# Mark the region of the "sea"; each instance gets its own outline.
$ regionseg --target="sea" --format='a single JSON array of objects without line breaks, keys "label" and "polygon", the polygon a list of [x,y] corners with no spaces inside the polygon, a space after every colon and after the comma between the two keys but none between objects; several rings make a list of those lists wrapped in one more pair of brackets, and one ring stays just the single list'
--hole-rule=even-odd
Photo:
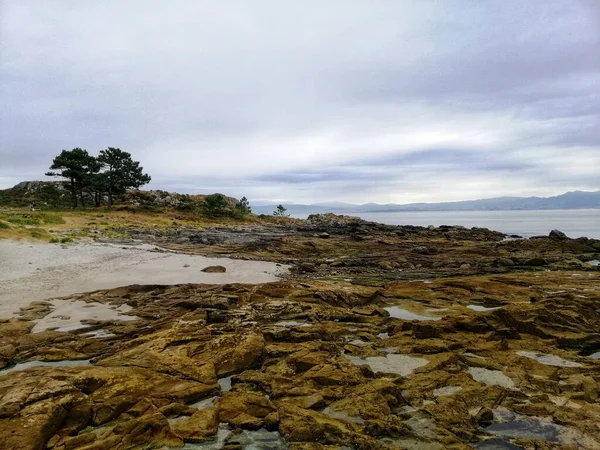
[{"label": "sea", "polygon": [[[600,239],[600,209],[583,209],[579,210],[546,210],[506,211],[426,211],[351,213],[339,213],[359,217],[365,220],[392,225],[415,225],[420,226],[461,225],[469,228],[476,227],[481,227],[509,234],[513,234],[525,237],[548,235],[552,229],[558,229],[572,238],[584,237]],[[310,214],[292,215],[297,218],[305,218]]]}]

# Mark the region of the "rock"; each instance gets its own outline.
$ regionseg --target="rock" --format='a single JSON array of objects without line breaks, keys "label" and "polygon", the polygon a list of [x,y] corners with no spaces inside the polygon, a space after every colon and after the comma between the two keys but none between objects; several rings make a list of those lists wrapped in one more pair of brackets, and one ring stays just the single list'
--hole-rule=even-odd
[{"label": "rock", "polygon": [[20,411],[18,415],[10,420],[6,419],[0,420],[0,447],[8,449],[27,449],[40,450],[44,448],[46,443],[56,432],[66,417],[67,411],[62,406],[60,401],[56,402],[52,399],[46,399],[29,406]]},{"label": "rock", "polygon": [[438,337],[441,335],[437,327],[431,324],[418,322],[413,324],[412,328],[413,334],[416,339],[426,339]]},{"label": "rock", "polygon": [[[325,263],[318,279],[291,279],[259,285],[139,285],[70,296],[81,301],[97,301],[116,307],[127,304],[138,319],[133,322],[85,322],[116,336],[98,339],[87,334],[87,330],[70,333],[51,331],[31,333],[35,320],[52,312],[52,303],[23,309],[19,319],[0,319],[0,367],[54,361],[52,366],[0,373],[0,447],[63,450],[89,449],[164,448],[210,439],[218,422],[224,421],[219,437],[245,429],[224,447],[238,448],[255,429],[280,430],[295,450],[413,448],[462,448],[484,436],[479,428],[491,422],[490,411],[500,407],[522,415],[550,417],[577,437],[581,432],[600,443],[598,399],[600,365],[587,355],[598,350],[600,314],[597,307],[600,272],[555,271],[561,261],[597,259],[591,241],[541,239],[501,242],[496,234],[441,226],[432,233],[422,227],[402,227],[404,239],[389,247],[376,241],[395,239],[396,227],[364,225],[369,239],[357,243],[351,238],[356,228],[342,223],[331,232],[331,238],[310,248],[304,244],[326,228],[318,225],[295,240],[279,228],[281,240],[251,244],[258,259],[284,250],[286,264]],[[388,304],[409,305],[443,319],[436,321],[399,321],[388,318],[381,307]],[[558,367],[523,357],[519,351],[543,352],[551,364],[556,356],[578,364]],[[420,270],[389,273],[377,266],[383,261],[404,262],[410,259]],[[548,261],[546,269],[527,272],[523,262],[537,257]],[[518,262],[519,270],[504,275],[497,261],[504,257]],[[503,306],[487,312],[465,312],[464,305]],[[69,367],[59,359],[92,359],[89,366]],[[458,267],[467,260],[481,275],[467,276]],[[331,280],[331,262],[342,260],[338,276]],[[418,255],[411,249],[422,244],[436,251]],[[458,387],[451,395],[436,396],[435,389]],[[219,390],[218,378],[225,388],[224,376],[231,380],[231,391]],[[163,231],[156,230],[157,241],[164,240]],[[535,445],[520,439],[518,445]]]},{"label": "rock", "polygon": [[316,393],[311,395],[294,397],[285,397],[280,400],[280,403],[286,405],[296,405],[306,409],[320,409],[326,404],[324,399],[322,395]]},{"label": "rock", "polygon": [[303,374],[303,378],[313,381],[321,385],[330,386],[351,385],[360,383],[365,380],[359,368],[353,365],[349,362],[343,364],[340,363],[316,365]]},{"label": "rock", "polygon": [[[141,447],[150,448],[179,447],[183,445],[183,441],[172,432],[166,418],[160,413],[149,414],[120,424],[111,429],[98,431],[99,432],[89,434],[97,436],[92,448],[105,450],[124,450]],[[76,448],[79,446],[71,446],[67,440],[64,448]],[[76,436],[75,439],[82,437]]]},{"label": "rock", "polygon": [[427,254],[431,254],[431,249],[425,246],[417,246],[413,248],[413,252],[426,255]]},{"label": "rock", "polygon": [[391,262],[387,261],[382,261],[378,263],[378,267],[383,270],[391,270],[394,268]]},{"label": "rock", "polygon": [[223,273],[227,271],[226,267],[218,265],[214,266],[209,266],[202,269],[202,272],[211,273]]},{"label": "rock", "polygon": [[322,239],[329,239],[330,237],[329,233],[325,232],[324,232],[320,234],[319,235],[318,237]]},{"label": "rock", "polygon": [[217,404],[219,421],[228,423],[236,427],[256,430],[262,428],[265,424],[265,419],[271,414],[276,412],[277,408],[264,396],[257,393],[243,392],[224,392]]},{"label": "rock", "polygon": [[463,263],[465,264],[461,264],[460,269],[463,270],[471,269],[471,265],[467,263]]},{"label": "rock", "polygon": [[564,233],[556,229],[554,229],[549,233],[549,237],[552,239],[559,240],[563,240],[568,239],[568,236]]},{"label": "rock", "polygon": [[569,388],[564,390],[567,392],[571,390],[578,393],[577,396],[588,402],[592,403],[599,399],[600,386],[592,377],[580,374],[569,376],[564,382],[563,386],[567,387]]},{"label": "rock", "polygon": [[515,265],[514,261],[508,258],[499,258],[498,260],[498,264],[502,266],[511,267]]},{"label": "rock", "polygon": [[190,267],[190,265],[188,264],[184,264],[183,267],[186,268]]},{"label": "rock", "polygon": [[217,409],[213,407],[195,412],[192,416],[187,419],[180,420],[172,424],[171,428],[176,435],[187,442],[201,442],[210,438],[216,434],[219,426],[219,415]]},{"label": "rock", "polygon": [[493,422],[494,418],[494,415],[491,409],[486,407],[482,407],[477,413],[475,417],[479,425],[484,427],[489,425]]},{"label": "rock", "polygon": [[354,424],[337,420],[318,412],[293,406],[283,406],[280,410],[280,432],[288,441],[295,442],[317,442],[321,444],[329,444],[338,445],[343,444],[352,445],[353,436],[356,432],[358,428]]},{"label": "rock", "polygon": [[532,258],[525,261],[525,265],[535,267],[545,266],[549,263],[543,258]]},{"label": "rock", "polygon": [[317,271],[316,265],[312,263],[306,262],[304,262],[296,266],[299,272],[302,273],[313,273]]}]

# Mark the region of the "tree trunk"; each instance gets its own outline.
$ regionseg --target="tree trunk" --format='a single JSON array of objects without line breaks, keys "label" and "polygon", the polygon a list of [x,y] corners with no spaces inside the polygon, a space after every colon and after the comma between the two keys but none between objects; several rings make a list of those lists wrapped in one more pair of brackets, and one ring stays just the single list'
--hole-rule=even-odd
[{"label": "tree trunk", "polygon": [[108,195],[108,205],[109,209],[112,208],[113,202],[112,192],[109,188]]},{"label": "tree trunk", "polygon": [[101,193],[97,191],[95,191],[94,194],[95,205],[96,207],[100,207],[101,205]]},{"label": "tree trunk", "polygon": [[77,208],[78,204],[77,198],[77,194],[75,182],[74,178],[71,178],[70,183],[71,187],[71,191],[73,203],[74,208]]}]

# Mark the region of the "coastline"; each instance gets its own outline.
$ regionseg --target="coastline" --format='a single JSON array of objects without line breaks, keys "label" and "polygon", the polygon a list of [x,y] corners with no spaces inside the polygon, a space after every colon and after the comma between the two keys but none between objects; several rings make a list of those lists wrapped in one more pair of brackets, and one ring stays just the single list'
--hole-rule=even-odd
[{"label": "coastline", "polygon": [[[174,284],[197,283],[217,284],[240,283],[258,284],[280,280],[278,276],[286,273],[287,269],[274,263],[224,258],[213,258],[162,251],[151,246],[141,244],[133,245],[118,245],[91,243],[56,244],[0,240],[0,318],[9,318],[21,308],[32,302],[102,289],[108,289],[137,284]],[[224,265],[226,273],[206,273],[201,271],[207,266]]]},{"label": "coastline", "polygon": [[[502,233],[480,228],[395,226],[324,214],[308,220],[206,227],[187,225],[157,227],[147,223],[88,229],[80,243],[42,244],[0,241],[0,270],[0,295],[12,295],[10,313],[22,304],[20,315],[0,320],[0,441],[15,449],[46,448],[54,450],[97,448],[179,448],[190,443],[222,448],[224,442],[300,450],[357,446],[377,450],[408,448],[462,449],[500,442],[518,448],[549,443],[593,449],[600,445],[600,358],[600,311],[600,268],[589,263],[600,256],[600,240],[572,239],[557,231],[535,239],[509,239]],[[200,272],[209,263],[226,266],[226,273]],[[53,297],[60,292],[64,297],[28,303],[39,296]],[[73,231],[62,227],[61,238]]]}]

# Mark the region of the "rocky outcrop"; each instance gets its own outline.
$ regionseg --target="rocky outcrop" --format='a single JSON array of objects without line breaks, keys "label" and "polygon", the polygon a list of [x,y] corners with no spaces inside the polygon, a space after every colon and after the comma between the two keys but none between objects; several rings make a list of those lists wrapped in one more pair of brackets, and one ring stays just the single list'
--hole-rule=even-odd
[{"label": "rocky outcrop", "polygon": [[490,273],[522,272],[543,267],[552,270],[578,269],[596,270],[582,262],[597,258],[600,253],[600,241],[586,238],[570,239],[557,233],[536,239],[505,240],[504,234],[480,228],[469,229],[458,226],[425,227],[384,225],[365,221],[357,218],[328,214],[311,216],[305,221],[295,221],[274,225],[268,224],[210,228],[204,230],[180,228],[176,229],[140,229],[131,227],[118,229],[135,239],[145,240],[173,250],[200,253],[208,256],[225,255],[243,258],[269,260],[292,265],[293,276],[310,279],[335,278],[365,279],[382,277],[388,280],[408,280]]},{"label": "rocky outcrop", "polygon": [[[600,361],[586,356],[600,349],[600,314],[596,306],[600,298],[600,273],[569,271],[459,277],[410,282],[371,282],[359,285],[341,281],[285,281],[256,286],[230,285],[135,286],[93,293],[95,301],[129,305],[138,321],[94,324],[109,332],[108,337],[95,338],[85,334],[50,331],[31,334],[32,320],[47,311],[39,308],[29,317],[0,322],[0,344],[7,365],[30,360],[62,359],[72,356],[91,359],[91,364],[78,367],[55,366],[0,373],[0,441],[16,449],[122,449],[179,447],[186,443],[211,442],[234,443],[257,436],[297,448],[348,448],[380,449],[409,448],[466,448],[490,436],[482,429],[513,416],[540,417],[557,430],[553,445],[569,446],[575,438],[582,448],[594,448],[600,441],[599,421]],[[524,441],[515,436],[513,443],[524,448],[545,448],[550,444],[539,436]],[[406,319],[390,306],[412,313]],[[90,293],[69,298],[84,299]]]}]

